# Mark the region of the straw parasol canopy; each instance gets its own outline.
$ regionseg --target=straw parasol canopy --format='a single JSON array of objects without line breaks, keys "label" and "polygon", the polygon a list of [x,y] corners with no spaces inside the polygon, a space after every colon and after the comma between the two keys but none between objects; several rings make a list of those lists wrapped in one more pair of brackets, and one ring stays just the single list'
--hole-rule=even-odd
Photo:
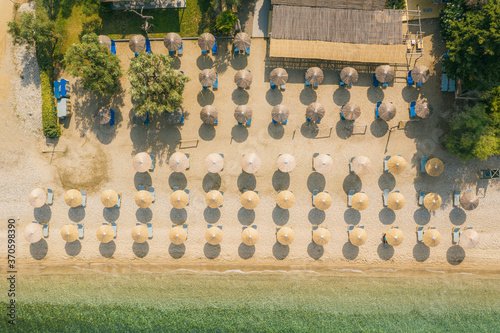
[{"label": "straw parasol canopy", "polygon": [[270,74],[270,81],[274,84],[278,86],[280,86],[287,83],[288,78],[288,74],[286,70],[282,68],[276,68],[272,70]]},{"label": "straw parasol canopy", "polygon": [[431,176],[439,176],[444,170],[444,164],[440,159],[436,158],[432,158],[427,161],[425,167],[426,173],[430,175]]},{"label": "straw parasol canopy", "polygon": [[243,243],[248,246],[252,246],[256,244],[258,242],[259,236],[259,235],[256,229],[252,228],[249,227],[249,228],[244,229],[241,234],[241,238]]},{"label": "straw parasol canopy", "polygon": [[260,201],[260,197],[259,196],[256,192],[252,191],[247,191],[242,194],[241,199],[241,203],[244,208],[250,210],[255,209],[258,205]]},{"label": "straw parasol canopy", "polygon": [[360,155],[360,156],[355,157],[353,161],[352,162],[352,171],[358,175],[365,175],[369,173],[371,169],[371,162],[368,157]]},{"label": "straw parasol canopy", "polygon": [[199,80],[202,85],[202,86],[207,87],[213,86],[217,78],[217,74],[214,70],[210,69],[205,69],[201,71],[199,75]]},{"label": "straw parasol canopy", "polygon": [[369,200],[368,196],[364,193],[360,192],[358,192],[353,195],[351,199],[352,207],[353,208],[359,211],[363,210],[367,208],[369,204]]},{"label": "straw parasol canopy", "polygon": [[466,229],[461,233],[460,238],[460,245],[465,248],[473,248],[477,246],[479,242],[479,236],[477,232],[473,229]]},{"label": "straw parasol canopy", "polygon": [[330,195],[326,192],[320,192],[315,196],[313,201],[315,208],[319,209],[320,210],[324,210],[328,209],[331,205],[332,203],[332,199]]},{"label": "straw parasol canopy", "polygon": [[314,86],[317,85],[321,84],[324,78],[324,76],[323,72],[320,68],[316,67],[311,67],[306,71],[305,78],[307,82]]},{"label": "straw parasol canopy", "polygon": [[306,109],[306,115],[312,122],[316,122],[321,120],[324,117],[325,113],[325,109],[320,103],[314,102],[310,104],[309,104]]},{"label": "straw parasol canopy", "polygon": [[166,48],[170,51],[176,51],[181,47],[182,43],[182,39],[180,35],[176,33],[169,33],[165,35],[164,40],[164,44]]},{"label": "straw parasol canopy", "polygon": [[403,242],[404,238],[404,236],[401,230],[397,228],[391,228],[390,230],[385,233],[385,237],[388,244],[394,247],[399,245]]},{"label": "straw parasol canopy", "polygon": [[206,124],[212,125],[215,124],[218,119],[218,113],[217,109],[213,106],[212,105],[208,105],[203,107],[200,113],[200,117],[202,121]]},{"label": "straw parasol canopy", "polygon": [[149,236],[149,233],[147,229],[144,225],[137,225],[132,229],[131,234],[131,236],[133,240],[137,243],[142,243],[146,242]]},{"label": "straw parasol canopy", "polygon": [[434,193],[429,193],[425,195],[424,200],[424,205],[428,210],[433,211],[439,209],[442,203],[442,199],[441,198],[438,194]]},{"label": "straw parasol canopy", "polygon": [[111,48],[111,40],[108,36],[104,35],[99,35],[99,44],[105,46],[109,51]]},{"label": "straw parasol canopy", "polygon": [[393,210],[399,210],[403,208],[405,204],[405,199],[403,195],[399,192],[394,192],[390,193],[387,199],[387,203],[389,208]]},{"label": "straw parasol canopy", "polygon": [[46,191],[42,188],[35,188],[30,192],[29,201],[32,207],[39,208],[43,206],[44,206],[47,200],[47,195]]},{"label": "straw parasol canopy", "polygon": [[118,194],[114,190],[108,189],[101,193],[101,201],[105,207],[110,208],[115,206],[118,202]]},{"label": "straw parasol canopy", "polygon": [[261,161],[259,157],[254,153],[249,153],[251,154],[247,154],[243,155],[241,162],[241,166],[244,172],[249,173],[253,173],[257,172],[261,165]]},{"label": "straw parasol canopy", "polygon": [[216,190],[212,190],[207,193],[205,198],[207,206],[211,208],[217,208],[221,206],[223,202],[223,196],[221,192]]},{"label": "straw parasol canopy", "polygon": [[467,191],[461,196],[460,201],[461,206],[466,210],[472,210],[478,207],[479,203],[479,198],[471,191]]},{"label": "straw parasol canopy", "polygon": [[280,208],[284,209],[288,209],[292,207],[293,206],[295,202],[295,198],[294,194],[290,191],[282,191],[278,193],[277,198],[277,204]]},{"label": "straw parasol canopy", "polygon": [[205,165],[207,169],[208,172],[213,173],[217,173],[223,169],[224,167],[224,159],[221,155],[216,153],[212,153],[207,156],[205,160]]},{"label": "straw parasol canopy", "polygon": [[433,247],[438,246],[441,240],[441,234],[435,229],[428,229],[424,232],[423,237],[423,243],[429,247]]},{"label": "straw parasol canopy", "polygon": [[144,152],[143,152],[136,154],[133,159],[133,163],[134,169],[138,172],[145,172],[149,170],[152,164],[152,160],[150,155]]},{"label": "straw parasol canopy", "polygon": [[379,82],[383,83],[387,83],[393,80],[394,78],[394,70],[391,66],[387,65],[381,65],[376,68],[375,73],[376,78]]},{"label": "straw parasol canopy", "polygon": [[39,242],[43,235],[43,229],[41,224],[37,223],[29,223],[24,230],[24,238],[30,243],[34,243]]},{"label": "straw parasol canopy", "polygon": [[405,170],[406,166],[406,161],[402,156],[396,155],[397,156],[392,156],[388,161],[387,166],[390,173],[395,174],[399,174],[403,172]]},{"label": "straw parasol canopy", "polygon": [[212,227],[208,228],[205,234],[205,238],[207,242],[211,245],[217,245],[222,241],[223,237],[223,232],[220,228],[216,227]]},{"label": "straw parasol canopy", "polygon": [[365,230],[363,228],[355,227],[356,228],[352,229],[349,235],[349,239],[350,243],[356,246],[360,246],[364,244],[366,242],[367,238],[367,234]]},{"label": "straw parasol canopy", "polygon": [[201,49],[204,50],[208,50],[212,49],[215,44],[216,41],[214,36],[212,34],[208,33],[204,33],[198,37],[198,44]]},{"label": "straw parasol canopy", "polygon": [[249,88],[252,82],[252,75],[250,71],[248,70],[241,70],[237,71],[234,77],[234,81],[239,88],[243,88],[244,89]]},{"label": "straw parasol canopy", "polygon": [[143,51],[145,49],[145,45],[146,41],[145,37],[141,35],[134,35],[130,40],[129,42],[129,46],[132,52],[136,53],[139,52]]},{"label": "straw parasol canopy", "polygon": [[277,161],[278,169],[282,172],[287,173],[292,171],[296,166],[296,162],[295,157],[289,154],[283,154],[278,157]]},{"label": "straw parasol canopy", "polygon": [[322,227],[318,227],[317,229],[313,231],[312,237],[315,244],[323,246],[329,243],[331,239],[331,235],[329,231],[326,228]]},{"label": "straw parasol canopy", "polygon": [[180,190],[177,190],[172,193],[170,197],[170,201],[173,207],[177,209],[181,209],[187,206],[189,202],[189,198],[188,194],[184,191]]},{"label": "straw parasol canopy", "polygon": [[152,196],[150,192],[149,191],[141,190],[143,191],[138,191],[135,196],[135,201],[137,205],[141,208],[146,208],[150,206],[152,202]]},{"label": "straw parasol canopy", "polygon": [[181,226],[176,226],[171,229],[169,233],[169,239],[173,244],[178,245],[184,243],[187,238],[187,233],[184,228],[180,227]]},{"label": "straw parasol canopy", "polygon": [[78,229],[75,225],[69,224],[64,226],[63,226],[61,230],[61,236],[64,241],[69,242],[73,242],[77,240],[78,238]]},{"label": "straw parasol canopy", "polygon": [[100,124],[103,125],[108,124],[111,118],[111,112],[109,108],[103,107],[99,109],[97,113],[97,117],[98,119]]},{"label": "straw parasol canopy", "polygon": [[280,104],[273,107],[271,114],[273,120],[279,123],[281,123],[287,120],[289,115],[289,111],[288,107],[285,106]]},{"label": "straw parasol canopy", "polygon": [[351,67],[347,67],[343,68],[340,74],[340,77],[343,82],[347,85],[351,85],[357,82],[359,76],[357,71],[353,68]]},{"label": "straw parasol canopy", "polygon": [[396,108],[392,102],[388,103],[382,103],[379,107],[378,111],[380,118],[386,121],[388,121],[394,118],[396,114]]},{"label": "straw parasol canopy", "polygon": [[182,107],[178,107],[174,112],[166,112],[164,113],[167,124],[174,126],[180,124],[181,121],[184,114]]},{"label": "straw parasol canopy", "polygon": [[251,39],[249,35],[243,32],[239,32],[235,37],[233,41],[233,43],[238,49],[243,50],[247,49],[251,44]]},{"label": "straw parasol canopy", "polygon": [[291,228],[287,227],[282,227],[277,233],[277,239],[280,244],[285,245],[289,245],[293,242],[295,238],[295,234],[293,230]]},{"label": "straw parasol canopy", "polygon": [[245,123],[252,118],[252,110],[249,106],[245,105],[239,105],[235,110],[234,115],[235,119],[241,124]]},{"label": "straw parasol canopy", "polygon": [[83,198],[81,192],[75,189],[70,189],[72,190],[68,190],[65,194],[64,199],[67,205],[71,207],[77,207],[81,205]]},{"label": "straw parasol canopy", "polygon": [[111,225],[101,225],[97,230],[96,234],[99,241],[103,243],[107,243],[111,242],[114,238],[114,231]]},{"label": "straw parasol canopy", "polygon": [[177,153],[172,154],[169,160],[169,165],[173,172],[182,172],[186,170],[189,166],[189,160],[186,154],[179,152],[175,152]]},{"label": "straw parasol canopy", "polygon": [[341,110],[343,117],[347,120],[354,120],[358,118],[361,114],[361,110],[360,107],[350,102],[342,106]]},{"label": "straw parasol canopy", "polygon": [[314,168],[314,170],[320,173],[325,174],[330,171],[333,167],[333,160],[329,155],[325,154],[320,154],[315,157],[313,162]]},{"label": "straw parasol canopy", "polygon": [[430,106],[426,100],[419,100],[416,102],[415,109],[415,113],[418,117],[422,118],[426,118],[430,116],[431,112],[432,111]]},{"label": "straw parasol canopy", "polygon": [[426,66],[422,65],[418,65],[413,68],[413,69],[411,73],[411,76],[414,82],[419,83],[424,83],[429,79],[430,73],[429,69]]}]

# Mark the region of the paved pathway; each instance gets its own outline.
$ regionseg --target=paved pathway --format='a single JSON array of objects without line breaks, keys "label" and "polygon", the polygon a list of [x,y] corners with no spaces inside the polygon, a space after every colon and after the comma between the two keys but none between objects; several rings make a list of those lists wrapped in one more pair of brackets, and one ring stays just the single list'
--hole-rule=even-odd
[{"label": "paved pathway", "polygon": [[268,37],[269,13],[270,6],[271,0],[257,0],[255,3],[253,29],[252,37]]}]

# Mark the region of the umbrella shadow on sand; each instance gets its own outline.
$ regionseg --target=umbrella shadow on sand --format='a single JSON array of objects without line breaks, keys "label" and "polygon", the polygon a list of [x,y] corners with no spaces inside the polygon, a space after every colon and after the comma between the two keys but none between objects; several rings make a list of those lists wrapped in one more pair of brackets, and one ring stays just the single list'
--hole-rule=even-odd
[{"label": "umbrella shadow on sand", "polygon": [[221,213],[219,208],[214,208],[206,207],[204,211],[204,217],[206,222],[209,223],[214,223],[218,222],[221,216]]},{"label": "umbrella shadow on sand", "polygon": [[136,190],[139,190],[139,186],[146,186],[148,187],[152,185],[152,179],[150,174],[148,173],[150,172],[139,173],[141,172],[136,172],[136,173],[134,176],[134,183]]},{"label": "umbrella shadow on sand", "polygon": [[214,63],[213,59],[209,55],[203,54],[201,54],[197,59],[196,61],[197,65],[200,70],[209,69],[211,69],[212,68]]},{"label": "umbrella shadow on sand", "polygon": [[464,249],[460,246],[458,245],[454,245],[447,250],[447,260],[449,264],[454,265],[458,265],[462,263],[465,258],[466,254]]},{"label": "umbrella shadow on sand", "polygon": [[30,253],[32,257],[36,260],[41,260],[45,258],[48,252],[48,245],[45,239],[41,238],[38,242],[30,244]]},{"label": "umbrella shadow on sand", "polygon": [[112,222],[117,221],[120,215],[120,209],[116,207],[109,208],[105,207],[104,209],[103,207],[103,218],[108,222]]},{"label": "umbrella shadow on sand", "polygon": [[142,223],[146,223],[151,222],[153,215],[152,210],[149,208],[138,208],[136,212],[136,220]]},{"label": "umbrella shadow on sand", "polygon": [[37,208],[34,208],[34,218],[37,222],[41,223],[45,222],[49,222],[51,218],[52,214],[50,207],[46,204],[41,207]]},{"label": "umbrella shadow on sand", "polygon": [[241,207],[238,212],[238,219],[241,224],[247,226],[252,224],[255,220],[255,211],[253,210],[249,210],[243,207]]},{"label": "umbrella shadow on sand", "polygon": [[311,139],[315,138],[318,134],[319,132],[319,128],[317,124],[316,123],[308,122],[307,121],[303,123],[300,129],[301,134],[306,138],[310,138]]},{"label": "umbrella shadow on sand", "polygon": [[289,188],[290,184],[290,175],[279,170],[276,170],[273,175],[272,179],[272,183],[275,190],[278,191],[286,190]]},{"label": "umbrella shadow on sand", "polygon": [[342,252],[344,257],[348,260],[352,260],[356,259],[359,253],[359,247],[354,245],[348,241],[343,245]]},{"label": "umbrella shadow on sand", "polygon": [[250,259],[255,253],[255,245],[253,245],[249,246],[243,243],[241,243],[238,248],[238,255],[243,259]]},{"label": "umbrella shadow on sand", "polygon": [[169,177],[169,185],[172,190],[175,187],[180,188],[178,189],[182,190],[186,189],[187,185],[187,180],[186,176],[182,173],[178,172],[172,172]]},{"label": "umbrella shadow on sand", "polygon": [[283,99],[283,95],[281,91],[278,89],[269,89],[266,93],[266,99],[268,103],[269,104],[273,106],[277,105],[282,103]]},{"label": "umbrella shadow on sand", "polygon": [[273,247],[272,252],[273,252],[273,256],[278,260],[284,260],[288,255],[290,251],[290,247],[287,245],[282,245],[281,243],[277,242],[276,242]]},{"label": "umbrella shadow on sand", "polygon": [[186,209],[182,208],[183,209],[172,208],[170,212],[170,218],[172,222],[179,225],[185,223],[187,220],[187,213]]},{"label": "umbrella shadow on sand", "polygon": [[350,173],[349,175],[345,177],[343,184],[343,190],[347,196],[350,190],[354,190],[356,193],[361,191],[362,189],[362,182],[359,176],[354,173]]},{"label": "umbrella shadow on sand", "polygon": [[214,139],[216,134],[216,131],[215,126],[208,124],[203,123],[200,127],[198,133],[201,139],[205,141],[210,141]]},{"label": "umbrella shadow on sand", "polygon": [[149,245],[147,241],[146,242],[140,243],[134,242],[132,248],[135,255],[140,258],[144,258],[149,252]]},{"label": "umbrella shadow on sand", "polygon": [[313,242],[312,241],[309,245],[308,244],[307,251],[310,257],[316,260],[320,259],[323,256],[324,252],[324,247]]},{"label": "umbrella shadow on sand", "polygon": [[422,262],[428,259],[430,255],[430,248],[423,243],[418,243],[414,246],[413,251],[413,256],[417,262]]},{"label": "umbrella shadow on sand", "polygon": [[71,207],[68,212],[68,216],[71,221],[76,222],[81,222],[85,217],[85,209],[82,207]]},{"label": "umbrella shadow on sand", "polygon": [[449,215],[450,220],[453,224],[457,226],[462,225],[464,224],[467,218],[467,216],[464,210],[458,207],[457,207],[452,210],[451,211]]},{"label": "umbrella shadow on sand", "polygon": [[285,130],[284,125],[280,123],[276,124],[272,122],[268,125],[268,133],[272,138],[277,140],[281,139],[284,135]]},{"label": "umbrella shadow on sand", "polygon": [[382,260],[389,260],[393,257],[394,253],[394,247],[382,243],[378,246],[377,251],[377,252],[379,256]]},{"label": "umbrella shadow on sand", "polygon": [[236,124],[238,125],[233,126],[232,130],[231,131],[231,136],[233,140],[239,143],[246,141],[248,137],[248,129],[245,127],[247,126]]},{"label": "umbrella shadow on sand", "polygon": [[101,242],[99,246],[99,251],[102,256],[106,258],[111,258],[114,254],[116,250],[116,243],[113,241],[112,241],[108,243],[103,243]]},{"label": "umbrella shadow on sand", "polygon": [[203,189],[206,193],[212,190],[219,190],[221,185],[221,176],[217,173],[207,173],[204,177],[202,183]]},{"label": "umbrella shadow on sand", "polygon": [[317,190],[321,192],[324,191],[326,183],[325,176],[320,173],[316,172],[312,172],[309,176],[307,180],[307,185],[308,189],[312,194],[314,190]]},{"label": "umbrella shadow on sand", "polygon": [[214,94],[211,90],[207,89],[204,89],[200,91],[197,96],[197,100],[200,106],[203,107],[208,105],[212,105],[215,99],[215,95]]},{"label": "umbrella shadow on sand", "polygon": [[221,248],[220,244],[214,245],[208,244],[210,243],[205,243],[204,248],[204,253],[205,257],[209,259],[213,259],[217,258],[220,254],[221,250]]},{"label": "umbrella shadow on sand", "polygon": [[279,226],[283,226],[289,221],[290,215],[290,214],[288,209],[282,209],[277,204],[273,210],[272,215],[272,216],[274,223]]},{"label": "umbrella shadow on sand", "polygon": [[395,188],[396,182],[395,178],[391,173],[385,172],[379,177],[378,181],[379,189],[383,191],[387,189],[391,191]]},{"label": "umbrella shadow on sand", "polygon": [[348,208],[344,213],[344,219],[346,224],[351,225],[356,225],[359,223],[361,219],[361,215],[359,211],[352,208]]},{"label": "umbrella shadow on sand", "polygon": [[337,136],[341,139],[345,139],[343,140],[350,138],[353,134],[353,128],[351,122],[342,120],[341,120],[337,122],[336,126],[336,130]]},{"label": "umbrella shadow on sand", "polygon": [[82,246],[81,242],[78,240],[76,240],[72,242],[66,242],[65,246],[65,250],[68,255],[73,257],[78,255],[81,252]]},{"label": "umbrella shadow on sand", "polygon": [[238,176],[237,183],[239,191],[243,193],[245,190],[254,191],[256,187],[256,179],[255,175],[244,172],[243,172]]},{"label": "umbrella shadow on sand", "polygon": [[395,220],[396,216],[395,212],[391,209],[387,208],[383,208],[379,213],[379,219],[382,224],[387,225],[391,225]]},{"label": "umbrella shadow on sand", "polygon": [[326,217],[326,215],[325,211],[320,210],[316,208],[314,208],[309,211],[308,218],[309,222],[313,225],[318,225],[324,222]]},{"label": "umbrella shadow on sand", "polygon": [[182,258],[186,251],[186,246],[183,244],[176,245],[176,244],[171,243],[169,246],[169,251],[168,249],[170,256],[174,259],[178,259]]}]

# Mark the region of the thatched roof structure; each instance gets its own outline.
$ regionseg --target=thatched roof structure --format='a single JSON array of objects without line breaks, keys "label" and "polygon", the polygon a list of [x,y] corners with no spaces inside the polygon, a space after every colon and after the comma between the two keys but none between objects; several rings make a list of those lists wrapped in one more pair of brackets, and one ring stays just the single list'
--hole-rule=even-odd
[{"label": "thatched roof structure", "polygon": [[317,7],[321,7],[343,9],[373,10],[383,10],[385,7],[385,0],[271,0],[271,5],[279,5],[300,6]]}]

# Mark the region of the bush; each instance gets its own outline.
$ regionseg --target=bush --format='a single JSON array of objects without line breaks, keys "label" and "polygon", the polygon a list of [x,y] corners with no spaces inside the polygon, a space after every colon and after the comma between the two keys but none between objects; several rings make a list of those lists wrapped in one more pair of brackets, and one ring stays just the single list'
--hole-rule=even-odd
[{"label": "bush", "polygon": [[235,14],[230,10],[226,10],[217,16],[216,22],[216,26],[219,31],[224,34],[228,35],[232,33],[234,27],[237,23],[238,19],[237,15]]},{"label": "bush", "polygon": [[385,8],[390,9],[405,9],[406,7],[406,5],[405,0],[386,0],[385,3]]},{"label": "bush", "polygon": [[59,124],[58,125],[57,112],[54,100],[54,96],[52,92],[52,87],[50,75],[45,71],[41,71],[41,80],[42,102],[42,116],[43,132],[46,137],[51,138],[58,138],[61,134],[61,130]]}]

